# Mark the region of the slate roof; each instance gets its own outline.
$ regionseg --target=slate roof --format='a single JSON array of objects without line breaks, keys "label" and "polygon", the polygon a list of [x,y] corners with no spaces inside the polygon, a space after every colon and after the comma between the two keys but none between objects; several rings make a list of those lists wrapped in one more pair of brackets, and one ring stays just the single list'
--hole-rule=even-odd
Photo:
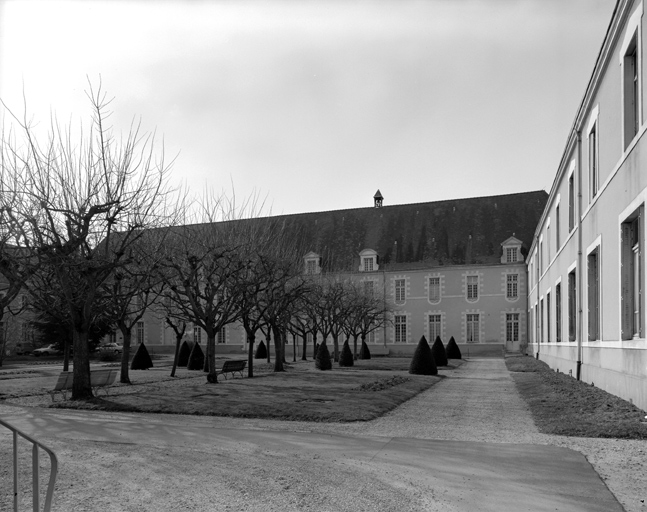
[{"label": "slate roof", "polygon": [[502,252],[501,243],[513,235],[523,242],[522,253],[525,256],[548,198],[548,193],[541,191],[410,204],[273,216],[274,221],[280,221],[288,231],[295,233],[306,252],[313,251],[322,256],[322,270],[352,271],[358,268],[360,251],[367,248],[377,251],[381,270],[391,270],[421,268],[433,266],[475,264],[488,265],[499,264]]}]

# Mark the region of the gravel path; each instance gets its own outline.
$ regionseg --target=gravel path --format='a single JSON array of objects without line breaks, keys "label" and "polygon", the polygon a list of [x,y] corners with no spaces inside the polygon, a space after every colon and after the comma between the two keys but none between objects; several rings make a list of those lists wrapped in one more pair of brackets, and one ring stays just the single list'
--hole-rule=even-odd
[{"label": "gravel path", "polygon": [[[251,451],[243,445],[234,453],[221,451],[215,446],[192,447],[188,441],[181,441],[177,447],[137,446],[136,452],[128,445],[78,442],[74,446],[53,438],[48,441],[59,454],[62,470],[57,491],[57,510],[147,511],[152,510],[213,510],[204,504],[219,502],[223,510],[286,511],[313,510],[348,511],[367,510],[439,510],[432,502],[422,505],[420,490],[401,488],[402,482],[390,475],[371,474],[370,469],[334,466],[324,460],[313,460],[305,455]],[[337,424],[167,415],[141,415],[142,422],[182,424],[228,428],[299,431],[364,436],[402,437],[507,443],[548,444],[574,449],[584,454],[628,512],[647,512],[647,441],[575,438],[542,434],[537,431],[528,408],[519,395],[503,359],[471,359],[465,364],[448,374],[447,378],[388,414],[373,421]],[[337,499],[338,491],[352,479],[354,488],[364,490],[351,500]],[[0,404],[0,414],[11,407]],[[100,413],[111,419],[120,416]],[[210,464],[215,460],[228,464]]]}]

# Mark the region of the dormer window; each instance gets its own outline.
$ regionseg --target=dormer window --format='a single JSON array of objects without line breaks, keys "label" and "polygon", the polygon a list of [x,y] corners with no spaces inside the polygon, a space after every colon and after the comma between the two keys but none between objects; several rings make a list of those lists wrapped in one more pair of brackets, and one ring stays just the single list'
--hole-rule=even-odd
[{"label": "dormer window", "polygon": [[360,261],[359,272],[373,272],[378,270],[379,266],[377,260],[377,254],[375,250],[369,249],[365,249],[359,253]]},{"label": "dormer window", "polygon": [[501,263],[516,263],[522,261],[522,257],[521,252],[522,242],[513,236],[505,240],[501,245],[503,250],[501,259]]},{"label": "dormer window", "polygon": [[319,255],[313,252],[310,252],[304,256],[305,269],[305,273],[309,275],[316,275],[321,273],[321,269],[320,262],[321,259]]}]

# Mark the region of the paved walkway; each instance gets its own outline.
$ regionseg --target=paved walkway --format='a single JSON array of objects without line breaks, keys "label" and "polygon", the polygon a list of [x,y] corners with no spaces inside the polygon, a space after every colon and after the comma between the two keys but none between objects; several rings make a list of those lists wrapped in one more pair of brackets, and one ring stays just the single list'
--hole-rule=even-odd
[{"label": "paved walkway", "polygon": [[[55,444],[91,442],[129,443],[129,453],[150,448],[168,451],[167,467],[177,460],[172,451],[217,446],[221,453],[241,458],[241,467],[231,470],[246,472],[241,446],[246,447],[247,453],[280,453],[286,457],[284,465],[303,457],[317,461],[323,474],[312,475],[315,481],[350,471],[358,482],[377,480],[395,493],[402,492],[402,500],[414,500],[401,510],[518,511],[522,510],[619,511],[623,509],[583,456],[572,450],[551,446],[529,444],[540,436],[501,359],[476,359],[468,362],[443,381],[382,418],[371,422],[335,425],[212,418],[96,413],[89,412],[15,408],[0,405],[0,415],[15,426],[43,440],[52,439]],[[394,510],[385,491],[384,498],[372,505],[374,510]],[[327,506],[304,506],[293,508],[285,506],[284,510],[336,510]],[[356,485],[349,481],[341,493],[352,493]],[[283,491],[288,498],[292,492],[287,488]]]}]

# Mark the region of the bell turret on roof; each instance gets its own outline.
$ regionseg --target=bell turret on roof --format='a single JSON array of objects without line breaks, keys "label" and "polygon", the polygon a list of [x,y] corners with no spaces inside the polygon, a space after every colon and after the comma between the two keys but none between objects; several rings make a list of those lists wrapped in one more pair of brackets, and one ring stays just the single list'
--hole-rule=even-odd
[{"label": "bell turret on roof", "polygon": [[379,189],[378,189],[374,196],[374,205],[377,209],[378,208],[382,207],[383,199],[383,197]]}]

